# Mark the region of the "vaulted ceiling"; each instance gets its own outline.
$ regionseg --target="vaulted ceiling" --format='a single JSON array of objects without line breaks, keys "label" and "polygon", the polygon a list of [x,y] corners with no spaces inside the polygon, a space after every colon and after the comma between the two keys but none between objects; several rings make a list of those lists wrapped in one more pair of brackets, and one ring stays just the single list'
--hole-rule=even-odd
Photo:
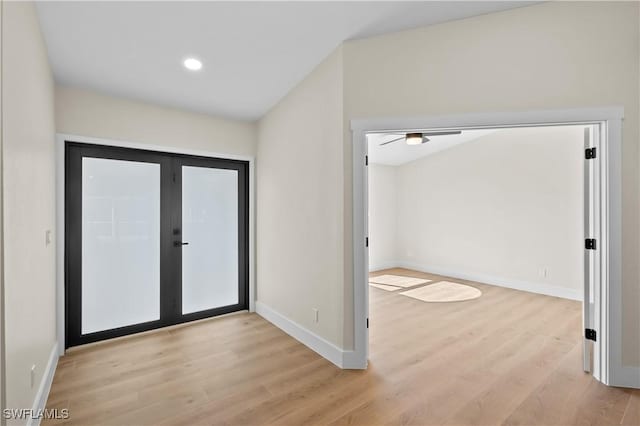
[{"label": "vaulted ceiling", "polygon": [[[259,118],[300,81],[324,58],[343,41],[391,32],[518,7],[532,3],[515,1],[414,2],[155,2],[39,2],[38,11],[55,78],[59,83],[158,104],[227,117],[249,120]],[[187,56],[194,56],[202,60],[204,66],[200,72],[187,71],[181,64]]]}]

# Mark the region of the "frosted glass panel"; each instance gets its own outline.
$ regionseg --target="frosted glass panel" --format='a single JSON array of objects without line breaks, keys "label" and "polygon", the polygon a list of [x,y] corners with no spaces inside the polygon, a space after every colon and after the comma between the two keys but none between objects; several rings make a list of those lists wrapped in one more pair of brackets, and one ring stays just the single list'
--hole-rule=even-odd
[{"label": "frosted glass panel", "polygon": [[82,163],[82,334],[100,331],[160,319],[160,164],[84,157]]},{"label": "frosted glass panel", "polygon": [[239,303],[238,286],[238,171],[232,170],[182,166],[182,241],[190,243],[182,247],[182,312],[185,314]]}]

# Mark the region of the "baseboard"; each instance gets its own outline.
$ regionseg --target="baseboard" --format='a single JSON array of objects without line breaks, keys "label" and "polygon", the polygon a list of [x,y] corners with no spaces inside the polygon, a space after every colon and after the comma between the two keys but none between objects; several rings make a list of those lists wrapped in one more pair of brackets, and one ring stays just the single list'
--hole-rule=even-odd
[{"label": "baseboard", "polygon": [[613,378],[612,376],[609,384],[612,386],[640,389],[640,367],[624,366],[613,369]]},{"label": "baseboard", "polygon": [[362,354],[359,354],[352,350],[350,351],[343,351],[343,364],[341,368],[346,369],[366,369],[368,364],[367,359],[362,356]]},{"label": "baseboard", "polygon": [[381,270],[390,269],[396,267],[401,262],[397,261],[383,261],[385,262],[381,262],[369,264],[369,272],[372,272]]},{"label": "baseboard", "polygon": [[461,279],[479,282],[496,286],[514,289],[534,293],[541,294],[573,300],[582,301],[583,298],[582,291],[578,290],[555,286],[543,283],[537,283],[515,280],[478,273],[462,271],[444,268],[436,266],[422,265],[410,262],[398,262],[395,267],[399,267]]},{"label": "baseboard", "polygon": [[[51,350],[49,359],[33,403],[32,412],[35,413],[40,413],[45,409],[54,376],[59,358],[58,347],[58,342],[55,342]],[[40,424],[41,418],[30,418],[27,423],[27,426],[36,426]]]},{"label": "baseboard", "polygon": [[[358,368],[351,365],[353,363],[348,353],[352,351],[344,351],[333,344],[283,315],[259,301],[255,303],[256,313],[314,351],[340,368]],[[345,356],[348,362],[345,364]]]}]

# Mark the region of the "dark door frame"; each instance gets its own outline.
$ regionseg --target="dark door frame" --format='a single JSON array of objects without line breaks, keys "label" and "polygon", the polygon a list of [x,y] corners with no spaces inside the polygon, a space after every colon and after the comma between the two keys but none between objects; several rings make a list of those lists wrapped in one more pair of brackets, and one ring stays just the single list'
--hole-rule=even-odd
[{"label": "dark door frame", "polygon": [[[210,317],[237,311],[249,309],[249,161],[173,153],[136,148],[102,145],[64,140],[64,177],[65,231],[64,250],[65,348]],[[83,335],[81,331],[81,271],[82,237],[81,215],[82,201],[82,157],[102,158],[159,164],[161,169],[160,265],[160,319],[156,320]],[[182,251],[181,246],[175,246],[174,241],[180,239],[181,225],[181,169],[182,165],[238,170],[238,217],[239,303],[183,315],[181,311],[181,267]]]}]

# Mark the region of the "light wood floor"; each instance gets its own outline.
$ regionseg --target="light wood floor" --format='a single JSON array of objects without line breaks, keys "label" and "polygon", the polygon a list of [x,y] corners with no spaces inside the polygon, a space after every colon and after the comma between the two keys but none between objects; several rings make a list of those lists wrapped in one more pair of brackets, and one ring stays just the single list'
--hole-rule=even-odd
[{"label": "light wood floor", "polygon": [[[605,387],[581,371],[581,305],[577,302],[473,283],[484,295],[472,301],[440,304],[427,303],[374,288],[370,289],[370,365],[368,371],[342,371],[255,314],[241,314],[74,351],[59,361],[47,407],[70,409],[69,424],[170,425],[227,424],[231,425],[374,424],[521,425],[617,424],[640,425],[640,391]],[[404,270],[391,270],[383,272],[437,279],[441,277]]]}]

